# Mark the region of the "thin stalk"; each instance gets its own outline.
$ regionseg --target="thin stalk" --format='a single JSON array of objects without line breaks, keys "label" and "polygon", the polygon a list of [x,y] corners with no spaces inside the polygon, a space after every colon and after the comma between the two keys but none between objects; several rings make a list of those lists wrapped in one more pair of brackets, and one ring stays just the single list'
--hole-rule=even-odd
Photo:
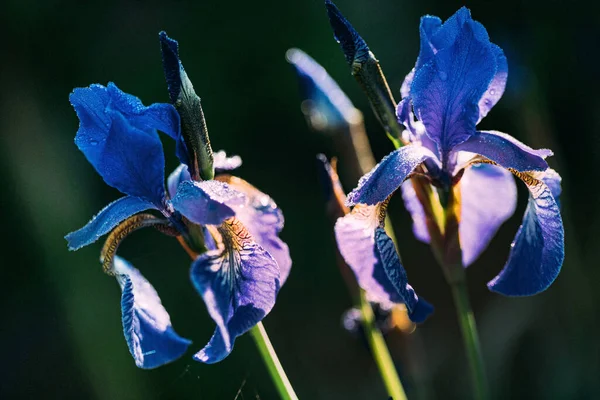
[{"label": "thin stalk", "polygon": [[298,398],[282,366],[272,345],[262,322],[260,322],[250,330],[250,333],[255,342],[281,398],[284,400],[297,400]]},{"label": "thin stalk", "polygon": [[363,325],[364,332],[377,365],[388,394],[392,400],[406,400],[407,398],[389,351],[382,334],[376,325],[375,318],[371,305],[366,299],[364,290],[360,289],[359,302]]},{"label": "thin stalk", "polygon": [[451,284],[452,292],[466,352],[472,377],[473,392],[476,399],[484,400],[489,398],[489,391],[479,339],[475,319],[471,307],[468,295],[466,283],[462,280]]}]

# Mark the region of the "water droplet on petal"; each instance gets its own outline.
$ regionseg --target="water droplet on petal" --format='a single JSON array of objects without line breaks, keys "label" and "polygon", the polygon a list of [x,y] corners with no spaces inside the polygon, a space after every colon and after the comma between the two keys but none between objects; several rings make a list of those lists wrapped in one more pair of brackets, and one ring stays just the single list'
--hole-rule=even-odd
[{"label": "water droplet on petal", "polygon": [[94,146],[98,145],[98,141],[97,140],[93,140],[93,139],[89,141],[89,144],[93,146]]},{"label": "water droplet on petal", "polygon": [[443,81],[445,81],[447,78],[447,73],[443,71],[439,71],[439,78]]},{"label": "water droplet on petal", "polygon": [[492,89],[488,92],[492,95],[496,94],[495,93],[495,89]]},{"label": "water droplet on petal", "polygon": [[484,102],[486,106],[491,106],[491,101],[489,99],[485,99],[485,100]]}]

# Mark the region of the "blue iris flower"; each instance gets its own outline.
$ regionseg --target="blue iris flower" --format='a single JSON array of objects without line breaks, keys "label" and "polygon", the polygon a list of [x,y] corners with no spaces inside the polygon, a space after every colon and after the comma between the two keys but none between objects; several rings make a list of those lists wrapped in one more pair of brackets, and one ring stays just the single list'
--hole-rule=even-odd
[{"label": "blue iris flower", "polygon": [[[460,192],[459,235],[463,266],[469,266],[481,254],[502,223],[514,213],[516,205],[516,189],[513,174],[525,183],[529,191],[529,201],[522,223],[513,242],[507,263],[497,277],[487,284],[490,290],[509,296],[524,296],[536,294],[548,288],[560,271],[564,258],[564,232],[559,208],[560,176],[549,167],[545,159],[553,154],[549,149],[534,150],[503,132],[477,130],[476,126],[501,97],[507,81],[508,65],[502,50],[491,42],[483,25],[472,19],[469,10],[462,8],[444,23],[438,17],[426,16],[422,18],[420,28],[421,39],[420,52],[415,67],[407,76],[401,88],[402,99],[397,108],[398,121],[406,127],[403,138],[406,145],[389,154],[370,172],[361,178],[356,189],[349,194],[347,204],[355,207],[351,213],[337,222],[336,233],[341,253],[357,273],[369,266],[368,273],[373,278],[382,273],[391,281],[393,289],[380,282],[367,289],[391,300],[406,302],[410,317],[417,322],[427,315],[418,312],[421,302],[408,283],[391,242],[383,230],[381,222],[387,200],[399,187],[413,219],[415,236],[425,242],[431,241],[427,225],[433,217],[426,212],[409,178],[417,172],[442,193]],[[330,19],[337,38],[346,54],[354,54],[355,60],[370,52],[366,44],[331,1],[326,1]]]},{"label": "blue iris flower", "polygon": [[[225,173],[208,180],[193,180],[188,170],[195,167],[189,142],[183,136],[175,84],[182,85],[182,79],[189,81],[178,58],[177,43],[162,32],[160,38],[162,43],[165,72],[173,105],[158,103],[145,107],[138,98],[124,92],[112,83],[75,89],[69,98],[81,122],[74,142],[107,184],[126,195],[103,208],[84,228],[66,235],[69,249],[76,250],[92,243],[143,211],[154,210],[161,214],[166,227],[175,234],[188,239],[190,230],[204,232],[204,242],[207,250],[193,261],[190,273],[192,283],[202,297],[217,327],[208,344],[193,357],[197,360],[208,363],[220,361],[231,352],[236,337],[246,332],[264,318],[274,305],[277,294],[289,274],[291,263],[287,246],[278,236],[284,222],[281,211],[270,197],[243,180]],[[116,255],[108,272],[115,276],[122,290],[121,304],[123,329],[127,344],[137,366],[143,368],[155,368],[178,358],[186,351],[191,342],[176,333],[156,291],[137,269]],[[158,130],[177,142],[177,155],[182,163],[169,177],[165,190],[165,160]],[[211,161],[207,164],[218,173],[236,168],[242,163],[239,157],[227,157],[224,152],[210,153]]]}]

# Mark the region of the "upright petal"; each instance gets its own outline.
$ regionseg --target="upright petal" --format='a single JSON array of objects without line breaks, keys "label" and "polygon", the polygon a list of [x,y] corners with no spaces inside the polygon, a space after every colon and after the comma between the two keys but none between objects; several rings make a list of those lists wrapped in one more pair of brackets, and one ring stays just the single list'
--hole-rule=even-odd
[{"label": "upright petal", "polygon": [[483,156],[506,168],[512,168],[520,172],[529,171],[542,171],[547,169],[548,165],[544,158],[553,155],[552,151],[545,149],[535,150],[522,143],[509,135],[495,131],[483,131],[477,133],[464,142],[454,148],[454,152],[465,151],[475,153]]},{"label": "upright petal", "polygon": [[472,264],[486,248],[498,229],[515,211],[517,196],[516,186],[512,174],[504,169],[493,165],[481,164],[466,169],[460,181],[461,199],[461,215],[459,227],[459,234],[464,267]]},{"label": "upright petal", "polygon": [[358,204],[351,213],[339,219],[335,226],[335,235],[341,255],[353,271],[361,288],[365,290],[367,297],[370,301],[377,302],[389,307],[393,303],[405,303],[412,321],[422,322],[433,309],[423,300],[418,298],[408,283],[405,271],[399,260],[394,244],[380,226],[383,215],[382,205],[368,206]]},{"label": "upright petal", "polygon": [[[561,269],[564,258],[564,230],[559,208],[551,189],[544,181],[544,174],[527,174],[514,171],[513,173],[527,185],[530,193],[528,205],[522,223],[512,244],[509,258],[501,273],[488,283],[488,289],[509,296],[526,296],[536,294],[548,288],[558,275]],[[556,182],[556,177],[549,178]]]},{"label": "upright petal", "polygon": [[355,107],[333,79],[329,75],[325,69],[309,56],[301,50],[297,49],[290,49],[286,54],[287,59],[294,67],[298,76],[303,97],[305,101],[303,104],[303,110],[310,120],[311,125],[316,129],[334,129],[346,126],[355,118],[356,112]]},{"label": "upright petal", "polygon": [[244,180],[240,178],[228,175],[223,175],[216,178],[230,185],[231,187],[245,195],[245,202],[231,206],[235,212],[236,217],[247,229],[257,243],[261,246],[276,260],[280,270],[280,283],[283,285],[290,273],[292,262],[287,244],[282,241],[278,236],[284,225],[284,218],[281,210],[270,196],[262,192]]},{"label": "upright petal", "polygon": [[231,207],[235,205],[243,204],[245,200],[244,195],[231,187],[226,183],[215,181],[204,181],[200,182],[190,181],[184,181],[178,185],[177,192],[171,201],[174,208],[190,220],[201,225],[219,225],[222,221],[235,215],[235,211]]},{"label": "upright petal", "polygon": [[479,115],[478,122],[485,117],[488,113],[499,100],[504,92],[508,76],[508,63],[503,51],[500,47],[493,45],[491,46],[496,57],[496,73],[478,104],[479,108]]},{"label": "upright petal", "polygon": [[347,204],[350,205],[361,203],[372,205],[382,202],[400,186],[414,170],[418,166],[426,160],[431,158],[435,159],[435,155],[426,148],[417,144],[412,144],[400,148],[391,153],[387,156],[376,166],[359,180],[358,186],[348,195]]},{"label": "upright petal", "polygon": [[461,16],[451,18],[437,32],[432,40],[439,42],[438,51],[429,61],[416,71],[410,92],[416,116],[424,123],[427,133],[439,146],[443,158],[456,145],[466,140],[475,133],[475,126],[479,116],[478,103],[496,72],[496,59],[485,28],[477,22],[472,20],[466,9],[462,9],[456,14]]},{"label": "upright petal", "polygon": [[145,108],[139,100],[118,90],[113,84],[108,89],[100,85],[93,85],[88,88],[77,88],[69,98],[80,119],[80,126],[75,139],[77,145],[107,184],[114,187],[124,193],[141,198],[160,207],[164,196],[164,158],[162,146],[155,129],[164,127],[157,126],[162,117],[171,118],[172,114],[162,112],[172,106]]},{"label": "upright petal", "polygon": [[114,264],[117,280],[122,290],[122,296],[121,303],[123,331],[130,352],[134,359],[137,366],[146,369],[156,368],[179,358],[187,349],[192,342],[179,336],[172,327],[169,315],[164,308],[158,295],[150,283],[142,276],[140,272],[122,258],[115,256]]},{"label": "upright petal", "polygon": [[271,311],[280,287],[280,275],[277,263],[252,237],[238,220],[233,218],[224,222],[219,231],[222,237],[221,248],[202,254],[193,262],[191,272],[191,279],[196,289],[203,298],[210,314],[217,325],[215,333],[208,344],[194,356],[195,360],[210,364],[220,361],[232,351],[235,339],[253,327]]},{"label": "upright petal", "polygon": [[117,226],[121,222],[133,215],[149,209],[157,209],[153,204],[139,198],[131,196],[125,196],[111,203],[103,209],[95,216],[82,228],[66,235],[65,238],[68,242],[68,246],[69,250],[77,250],[94,242]]}]

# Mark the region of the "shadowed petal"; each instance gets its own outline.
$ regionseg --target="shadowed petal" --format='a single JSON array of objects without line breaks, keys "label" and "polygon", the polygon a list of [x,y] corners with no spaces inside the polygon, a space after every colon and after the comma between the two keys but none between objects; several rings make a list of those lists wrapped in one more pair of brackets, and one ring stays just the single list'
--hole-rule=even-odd
[{"label": "shadowed petal", "polygon": [[144,107],[138,99],[121,91],[112,83],[108,88],[98,85],[75,89],[71,95],[70,100],[80,120],[80,126],[74,141],[106,183],[129,195],[136,196],[160,206],[164,195],[164,160],[163,149],[155,129],[168,129],[169,124],[179,125],[178,116],[172,106],[156,104],[150,107]]},{"label": "shadowed petal", "polygon": [[[515,175],[525,182],[530,192],[529,201],[522,223],[512,244],[509,258],[501,273],[488,283],[488,289],[509,296],[524,296],[536,294],[548,288],[558,275],[561,269],[564,258],[564,230],[559,208],[550,188],[544,182],[544,173],[531,175],[515,171]],[[547,178],[556,183],[556,176],[551,176]],[[552,170],[551,175],[556,174]]]},{"label": "shadowed petal", "polygon": [[430,238],[427,226],[425,213],[422,205],[417,196],[412,181],[406,181],[401,185],[402,195],[406,209],[411,215],[413,222],[413,233],[417,239],[425,243],[430,243]]},{"label": "shadowed petal", "polygon": [[547,169],[548,165],[544,158],[553,155],[552,151],[545,149],[535,150],[527,146],[509,135],[495,131],[483,131],[477,133],[466,141],[455,147],[453,151],[465,151],[479,154],[493,161],[506,168],[512,168],[520,172],[529,171],[542,171]]},{"label": "shadowed petal", "polygon": [[240,178],[232,176],[221,176],[217,178],[223,181],[230,185],[231,187],[245,195],[245,202],[231,206],[235,212],[236,217],[247,229],[257,243],[261,246],[277,261],[280,271],[280,284],[283,285],[290,273],[292,262],[287,244],[282,241],[278,236],[284,225],[284,218],[282,212],[273,199],[247,182]]},{"label": "shadowed petal", "polygon": [[369,300],[390,307],[392,303],[405,303],[411,319],[416,322],[422,322],[431,311],[431,307],[422,300],[418,299],[411,287],[407,283],[406,274],[391,240],[379,225],[382,217],[380,205],[373,206],[357,205],[351,213],[339,219],[335,226],[335,233],[340,253],[346,262],[354,272],[360,287],[364,289]]},{"label": "shadowed petal", "polygon": [[359,180],[358,186],[348,195],[347,204],[350,205],[361,203],[372,205],[382,202],[400,186],[414,169],[427,159],[435,157],[433,153],[424,147],[416,144],[402,147],[386,156],[381,162]]},{"label": "shadowed petal", "polygon": [[485,117],[488,113],[499,100],[504,92],[508,75],[508,65],[507,60],[501,48],[492,44],[492,48],[496,58],[496,73],[478,104],[479,108],[479,115],[478,122]]},{"label": "shadowed petal", "polygon": [[191,266],[191,280],[203,299],[211,316],[217,325],[215,333],[208,344],[194,356],[195,360],[210,364],[220,361],[231,352],[236,338],[249,330],[264,318],[274,306],[276,297],[280,287],[279,270],[277,263],[252,237],[240,222],[234,218],[225,221],[219,229],[222,239],[221,247],[217,250],[208,251],[197,258]]},{"label": "shadowed petal", "polygon": [[512,174],[504,169],[493,165],[480,164],[466,169],[460,181],[461,199],[461,214],[459,228],[460,242],[462,251],[463,265],[467,266],[473,263],[485,249],[501,225],[515,212],[517,196],[516,186]]},{"label": "shadowed petal", "polygon": [[428,135],[439,145],[442,155],[446,154],[456,145],[464,141],[475,133],[475,126],[479,116],[478,103],[496,72],[496,58],[486,31],[482,25],[472,20],[467,10],[462,8],[437,31],[432,39],[438,51],[429,61],[416,71],[410,92],[416,116],[424,123]]},{"label": "shadowed petal", "polygon": [[304,52],[298,49],[290,49],[286,54],[287,59],[294,67],[298,76],[302,95],[305,100],[303,104],[303,111],[308,114],[311,124],[315,129],[324,128],[334,129],[338,127],[346,126],[351,122],[354,117],[356,112],[354,106],[337,84],[329,75],[324,68]]},{"label": "shadowed petal", "polygon": [[68,242],[68,246],[69,250],[77,250],[94,242],[117,226],[121,222],[133,215],[149,209],[157,209],[153,204],[139,198],[131,196],[125,196],[111,203],[103,209],[95,216],[82,228],[66,235],[65,238]]},{"label": "shadowed petal", "polygon": [[245,201],[244,195],[232,188],[226,183],[211,180],[202,182],[188,181],[181,182],[178,186],[176,194],[171,201],[174,209],[180,212],[191,221],[201,225],[219,225],[222,221],[235,215],[234,211],[231,207],[235,205],[240,205]]},{"label": "shadowed petal", "polygon": [[152,369],[173,361],[181,356],[192,342],[179,336],[172,328],[170,318],[168,314],[162,305],[157,293],[150,283],[130,264],[120,257],[116,256],[114,260],[114,266],[118,282],[122,290],[122,297],[121,302],[123,330],[128,347],[138,367],[145,369]]}]

